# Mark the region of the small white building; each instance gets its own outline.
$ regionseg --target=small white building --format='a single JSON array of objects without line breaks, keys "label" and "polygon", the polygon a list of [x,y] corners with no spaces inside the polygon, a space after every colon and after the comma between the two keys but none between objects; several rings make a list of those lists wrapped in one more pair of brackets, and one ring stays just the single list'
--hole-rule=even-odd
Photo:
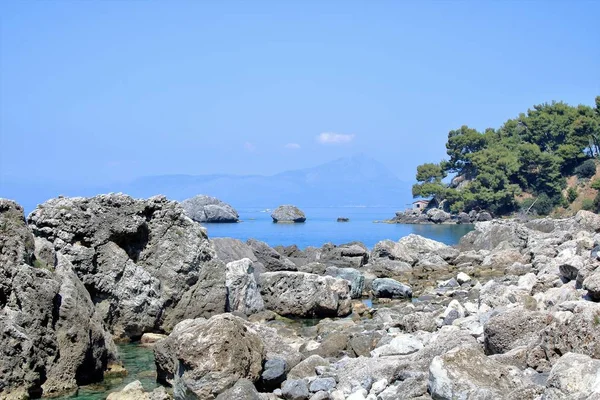
[{"label": "small white building", "polygon": [[430,200],[426,200],[422,199],[413,202],[412,205],[413,210],[417,210],[421,211],[427,208],[430,202]]}]

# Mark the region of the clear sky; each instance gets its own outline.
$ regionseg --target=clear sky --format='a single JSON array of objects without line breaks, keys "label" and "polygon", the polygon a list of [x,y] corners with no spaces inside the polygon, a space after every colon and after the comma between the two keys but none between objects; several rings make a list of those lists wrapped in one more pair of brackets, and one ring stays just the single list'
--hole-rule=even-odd
[{"label": "clear sky", "polygon": [[496,1],[492,2],[318,1],[41,1],[9,0],[1,2],[0,117],[0,178],[107,182],[147,175],[224,173],[267,174],[311,166],[362,151],[388,165],[402,179],[413,180],[416,164],[442,159],[447,132],[466,124],[479,129],[495,127],[535,104],[555,100],[592,105],[600,90],[600,1]]}]

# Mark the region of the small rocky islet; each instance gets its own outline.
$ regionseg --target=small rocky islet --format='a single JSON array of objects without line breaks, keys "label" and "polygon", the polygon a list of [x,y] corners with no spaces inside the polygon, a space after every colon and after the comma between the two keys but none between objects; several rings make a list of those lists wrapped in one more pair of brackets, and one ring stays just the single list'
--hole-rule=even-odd
[{"label": "small rocky islet", "polygon": [[204,228],[188,216],[181,205],[160,196],[141,201],[119,193],[88,198],[57,198],[40,205],[25,219],[22,208],[13,201],[0,199],[0,399],[51,397],[76,392],[79,387],[126,373],[116,343],[142,340],[153,348],[157,382],[164,386],[151,390],[135,380],[107,397],[112,400],[135,399],[340,399],[361,400],[422,399],[600,399],[600,258],[600,216],[584,210],[567,219],[497,220],[478,222],[455,248],[414,234],[397,241],[383,240],[369,250],[361,242],[300,249],[295,246],[273,248],[258,240],[209,239]]}]

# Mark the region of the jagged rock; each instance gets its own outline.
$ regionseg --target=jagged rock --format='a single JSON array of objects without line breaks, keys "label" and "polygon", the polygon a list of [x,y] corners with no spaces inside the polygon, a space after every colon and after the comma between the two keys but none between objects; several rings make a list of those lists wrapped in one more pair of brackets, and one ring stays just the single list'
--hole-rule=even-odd
[{"label": "jagged rock", "polygon": [[264,270],[272,272],[273,271],[296,271],[297,269],[296,265],[286,257],[282,255],[262,241],[259,241],[255,239],[249,239],[246,243],[251,249],[259,262],[264,266]]},{"label": "jagged rock", "polygon": [[476,347],[462,347],[451,350],[445,354],[434,358],[429,368],[429,374],[428,389],[433,399],[450,400],[459,398],[464,399],[504,398],[506,394],[522,385],[522,381],[510,372],[510,368],[487,357]]},{"label": "jagged rock", "polygon": [[187,217],[179,204],[160,196],[145,200],[137,200],[122,194],[110,194],[87,198],[64,198],[52,199],[39,206],[30,214],[28,221],[35,235],[48,241],[71,261],[74,271],[86,287],[99,313],[115,335],[123,337],[139,337],[143,332],[166,328],[163,323],[187,291],[195,285],[201,274],[204,264],[215,257],[215,253],[202,227]]},{"label": "jagged rock", "polygon": [[195,396],[201,399],[213,399],[218,395],[231,387],[240,379],[244,378],[254,382],[260,377],[264,355],[264,348],[260,337],[250,324],[241,319],[230,314],[221,314],[208,319],[199,319],[182,321],[167,338],[155,345],[155,355],[158,379],[164,383],[172,382],[175,398],[187,398]]},{"label": "jagged rock", "polygon": [[285,272],[268,272],[261,275],[261,292],[266,308],[285,316],[298,316],[302,317],[315,316],[325,317],[330,316],[344,316],[351,313],[351,305],[349,285],[347,281],[342,279],[299,272]]},{"label": "jagged rock", "polygon": [[378,298],[408,298],[412,297],[412,289],[408,286],[392,279],[388,278],[379,278],[372,281],[372,287],[373,295]]},{"label": "jagged rock", "polygon": [[311,355],[302,361],[292,368],[288,374],[288,379],[302,379],[311,377],[316,375],[315,369],[319,366],[329,366],[329,363],[325,359],[318,355]]},{"label": "jagged rock", "polygon": [[291,205],[283,205],[276,208],[271,215],[273,222],[286,222],[301,223],[306,221],[306,217],[303,211],[295,206]]},{"label": "jagged rock", "polygon": [[203,195],[200,195],[184,200],[181,204],[187,215],[193,220],[197,222],[222,223],[233,223],[239,221],[239,216],[236,210],[230,205],[214,197]]},{"label": "jagged rock", "polygon": [[248,315],[264,310],[264,303],[259,291],[258,286],[254,278],[252,261],[246,258],[241,260],[231,262],[226,265],[225,284],[227,291],[227,302],[226,310],[229,312],[239,312]]},{"label": "jagged rock", "polygon": [[474,250],[494,250],[501,242],[506,242],[507,248],[523,249],[526,245],[529,234],[526,227],[514,220],[491,220],[493,221],[479,222],[475,224],[475,230],[468,233],[460,240],[459,247],[461,251]]},{"label": "jagged rock", "polygon": [[71,265],[65,257],[59,254],[55,273],[48,269],[54,269],[54,264],[45,268],[37,268],[26,263],[35,263],[33,236],[25,224],[22,208],[12,201],[0,199],[0,292],[0,378],[0,398],[26,398],[30,396],[51,395],[74,389],[79,385],[101,380],[104,372],[109,363],[117,361],[116,349],[111,338],[104,329],[100,320],[94,316],[94,308],[89,296],[83,285],[71,270]]},{"label": "jagged rock", "polygon": [[551,318],[549,314],[535,311],[529,311],[519,307],[510,309],[489,319],[484,325],[484,331],[485,349],[487,354],[500,354],[505,353],[519,346],[527,346],[534,343],[538,340],[538,332],[545,328]]}]

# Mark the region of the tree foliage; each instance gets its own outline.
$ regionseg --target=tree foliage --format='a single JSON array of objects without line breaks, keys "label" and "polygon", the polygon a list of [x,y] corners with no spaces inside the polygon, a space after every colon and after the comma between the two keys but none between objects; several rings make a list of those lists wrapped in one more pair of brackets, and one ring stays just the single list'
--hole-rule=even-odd
[{"label": "tree foliage", "polygon": [[[536,106],[516,118],[508,120],[499,129],[488,129],[483,133],[465,125],[449,132],[446,147],[448,159],[437,164],[427,163],[417,167],[417,183],[413,187],[413,197],[435,197],[446,199],[452,211],[469,211],[475,209],[486,209],[498,214],[504,214],[515,210],[519,207],[516,198],[522,191],[533,194],[539,203],[536,210],[541,214],[547,213],[554,206],[563,202],[562,190],[566,187],[566,176],[584,168],[583,174],[589,175],[591,162],[596,167],[592,158],[600,156],[600,95],[595,100],[596,108],[581,105],[574,107],[561,102],[544,103]],[[441,181],[450,173],[462,177],[463,182],[460,187],[450,187]]]}]

